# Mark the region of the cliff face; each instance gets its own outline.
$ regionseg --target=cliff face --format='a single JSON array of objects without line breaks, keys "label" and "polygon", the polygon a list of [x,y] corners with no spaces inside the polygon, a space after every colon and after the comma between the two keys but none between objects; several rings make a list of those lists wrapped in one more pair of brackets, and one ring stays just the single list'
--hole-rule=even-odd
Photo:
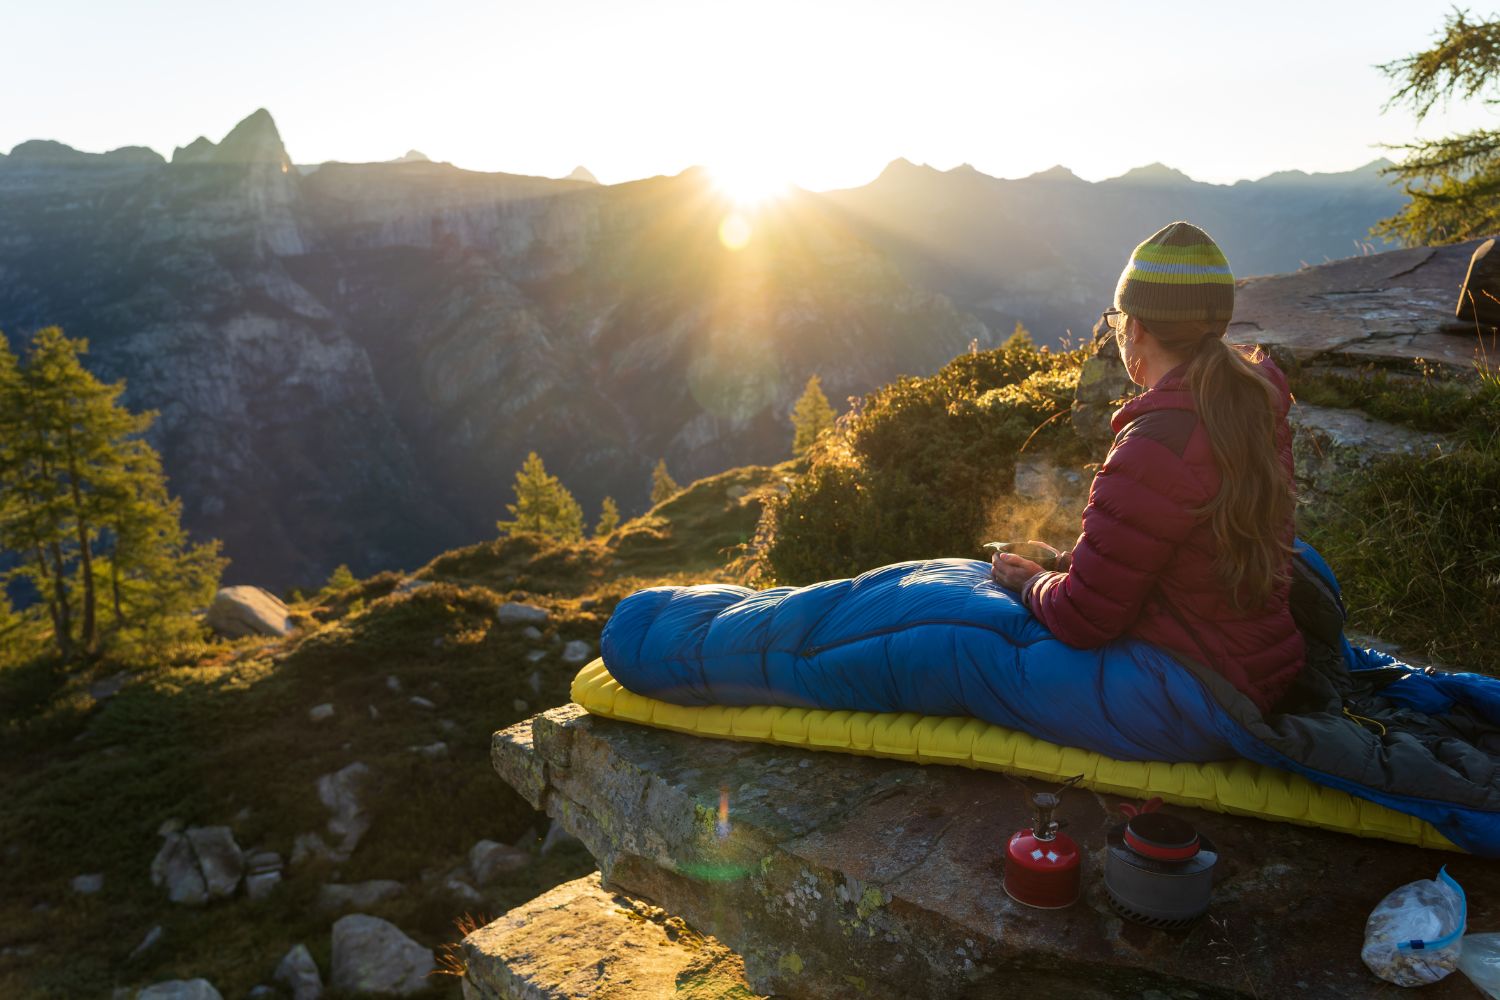
[{"label": "cliff face", "polygon": [[423,161],[293,168],[269,114],[258,110],[216,144],[203,137],[175,151],[170,163],[139,149],[87,155],[56,143],[26,143],[0,163],[0,326],[17,342],[39,326],[56,324],[91,341],[90,363],[105,377],[127,379],[129,406],[162,412],[154,435],[193,531],[225,539],[232,580],[278,585],[318,580],[341,561],[361,572],[425,561],[432,553],[491,533],[525,452],[537,449],[592,513],[607,493],[629,510],[645,503],[651,467],[660,456],[685,480],[735,464],[784,458],[790,435],[786,414],[809,374],[819,373],[833,399],[867,390],[906,371],[929,371],[989,331],[936,296],[913,289],[882,259],[805,196],[756,221],[752,244],[736,254],[723,248],[716,231],[728,209],[698,172],[605,189],[588,181],[477,174]]}]

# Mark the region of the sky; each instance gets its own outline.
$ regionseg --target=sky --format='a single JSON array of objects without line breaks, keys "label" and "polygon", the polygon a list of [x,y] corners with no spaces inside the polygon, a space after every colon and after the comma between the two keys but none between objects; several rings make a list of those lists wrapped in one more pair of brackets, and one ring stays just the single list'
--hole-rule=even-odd
[{"label": "sky", "polygon": [[813,190],[863,185],[897,156],[947,169],[965,162],[992,176],[1019,177],[1060,163],[1094,181],[1158,160],[1207,182],[1226,183],[1283,169],[1345,171],[1386,153],[1379,146],[1493,124],[1500,114],[1476,103],[1438,110],[1419,126],[1407,109],[1381,110],[1395,86],[1375,65],[1429,46],[1451,6],[1446,0],[1254,0],[1244,3],[1006,2],[819,0],[737,2],[646,0],[406,0],[259,0],[255,4],[205,0],[0,0],[5,73],[0,88],[0,151],[31,138],[51,138],[88,151],[144,144],[166,155],[202,134],[216,141],[258,106],[271,110],[294,162],[385,160],[413,149],[469,169],[560,177],[582,164],[606,184],[677,172],[697,163],[754,180],[785,180]]}]

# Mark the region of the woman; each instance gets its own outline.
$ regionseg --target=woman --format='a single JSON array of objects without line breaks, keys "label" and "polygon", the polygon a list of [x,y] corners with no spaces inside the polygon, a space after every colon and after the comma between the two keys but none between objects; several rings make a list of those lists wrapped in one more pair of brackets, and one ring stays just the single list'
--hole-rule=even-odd
[{"label": "woman", "polygon": [[1270,358],[1234,349],[1222,340],[1232,314],[1235,283],[1223,253],[1204,231],[1185,222],[1174,222],[1136,247],[1119,280],[1109,318],[1128,375],[1147,390],[1126,403],[1113,417],[1114,444],[1093,482],[1078,541],[1060,571],[1046,572],[1037,563],[1011,553],[993,556],[994,581],[1021,594],[1026,607],[1064,643],[1090,649],[1127,634],[1215,668],[1266,713],[1303,668],[1305,646],[1288,608],[1294,509],[1288,384]]}]

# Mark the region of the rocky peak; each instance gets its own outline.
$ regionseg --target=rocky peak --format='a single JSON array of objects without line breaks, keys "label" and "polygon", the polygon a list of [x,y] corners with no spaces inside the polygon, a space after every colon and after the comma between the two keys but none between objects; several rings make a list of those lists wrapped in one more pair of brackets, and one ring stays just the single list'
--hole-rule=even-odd
[{"label": "rocky peak", "polygon": [[585,167],[579,164],[565,179],[595,184],[599,183],[598,179]]},{"label": "rocky peak", "polygon": [[29,140],[14,147],[8,160],[9,164],[41,167],[107,165],[156,165],[165,162],[161,156],[149,148],[137,146],[124,147],[104,153],[93,153],[81,151],[63,143],[52,140]]},{"label": "rocky peak", "polygon": [[1058,164],[1028,176],[1026,180],[1053,182],[1084,183],[1075,173],[1065,166]]},{"label": "rocky peak", "polygon": [[1144,185],[1192,184],[1197,182],[1183,172],[1159,162],[1133,168],[1120,176],[1110,180],[1116,183],[1124,183]]},{"label": "rocky peak", "polygon": [[290,171],[291,163],[273,119],[268,111],[263,108],[257,110],[240,122],[217,145],[201,136],[186,147],[177,147],[171,160],[175,164],[196,164],[273,166],[284,171]]},{"label": "rocky peak", "polygon": [[429,163],[433,161],[428,156],[420,151],[414,149],[410,149],[403,155],[387,162],[394,163]]}]

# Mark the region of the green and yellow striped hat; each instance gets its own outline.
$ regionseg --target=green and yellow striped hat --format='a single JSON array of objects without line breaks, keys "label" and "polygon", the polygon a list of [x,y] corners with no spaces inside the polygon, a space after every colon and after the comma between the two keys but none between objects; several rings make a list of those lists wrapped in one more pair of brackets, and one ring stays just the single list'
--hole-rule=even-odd
[{"label": "green and yellow striped hat", "polygon": [[1120,277],[1113,302],[1118,310],[1147,322],[1157,320],[1166,322],[1197,321],[1213,324],[1227,324],[1232,317],[1234,297],[1234,278],[1223,252],[1207,233],[1190,223],[1179,221],[1165,226],[1135,248]]}]

